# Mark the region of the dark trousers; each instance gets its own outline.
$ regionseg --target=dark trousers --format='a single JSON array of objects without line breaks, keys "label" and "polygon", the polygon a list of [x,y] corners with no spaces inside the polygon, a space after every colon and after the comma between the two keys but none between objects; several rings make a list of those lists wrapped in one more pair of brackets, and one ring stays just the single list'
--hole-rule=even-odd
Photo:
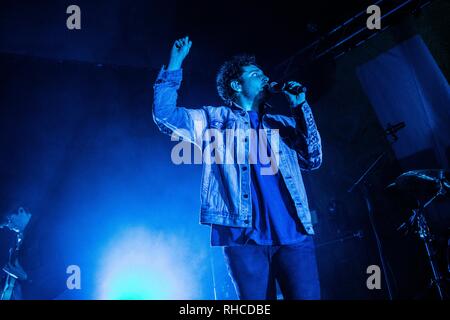
[{"label": "dark trousers", "polygon": [[259,245],[225,246],[224,249],[225,260],[239,299],[250,300],[276,300],[276,282],[277,280],[285,300],[316,300],[320,299],[320,286],[317,267],[314,244],[312,237],[308,236],[301,242],[291,245],[274,246],[270,245]]}]

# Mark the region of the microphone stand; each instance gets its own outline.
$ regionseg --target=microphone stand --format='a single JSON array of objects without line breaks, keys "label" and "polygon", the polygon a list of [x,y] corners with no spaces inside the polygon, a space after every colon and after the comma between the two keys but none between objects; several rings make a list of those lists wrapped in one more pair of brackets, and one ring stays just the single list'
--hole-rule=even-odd
[{"label": "microphone stand", "polygon": [[[386,150],[378,156],[375,160],[365,171],[362,175],[347,191],[347,192],[351,193],[359,186],[365,201],[368,211],[369,220],[371,225],[372,230],[375,236],[378,252],[382,267],[385,281],[389,298],[389,300],[393,300],[391,286],[388,274],[384,255],[381,242],[376,227],[373,215],[373,208],[366,179],[373,170],[378,163],[387,155],[387,150]],[[392,136],[393,140],[390,144],[395,143],[398,139],[396,132],[404,127],[404,122],[403,125],[393,125],[388,124],[388,128],[384,131],[386,136]]]}]

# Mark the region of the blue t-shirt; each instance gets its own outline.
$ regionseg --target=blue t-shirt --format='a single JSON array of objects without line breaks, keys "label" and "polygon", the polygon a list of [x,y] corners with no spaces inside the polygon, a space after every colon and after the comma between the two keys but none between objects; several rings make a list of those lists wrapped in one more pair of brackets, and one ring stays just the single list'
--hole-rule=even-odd
[{"label": "blue t-shirt", "polygon": [[[252,228],[231,227],[227,226],[213,224],[211,227],[211,246],[228,246],[249,244],[270,245],[278,245],[291,244],[302,241],[307,236],[296,213],[296,209],[282,177],[278,170],[276,175],[261,175],[261,168],[270,166],[270,164],[261,164],[257,147],[251,149],[251,156],[258,160],[256,164],[250,164],[251,181],[252,219],[253,223]],[[257,130],[262,129],[258,115],[255,111],[249,111],[250,123],[252,128]],[[270,152],[270,147],[268,146],[267,152]],[[259,134],[256,134],[256,138],[259,139]]]}]

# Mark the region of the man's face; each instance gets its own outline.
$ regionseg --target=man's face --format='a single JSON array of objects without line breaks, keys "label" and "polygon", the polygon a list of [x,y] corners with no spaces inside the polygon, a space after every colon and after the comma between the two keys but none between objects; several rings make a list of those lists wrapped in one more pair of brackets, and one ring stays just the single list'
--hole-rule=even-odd
[{"label": "man's face", "polygon": [[241,78],[241,82],[242,90],[241,94],[248,98],[248,99],[261,101],[265,97],[267,93],[267,88],[269,79],[263,72],[260,68],[254,65],[251,65],[242,67],[243,71]]}]

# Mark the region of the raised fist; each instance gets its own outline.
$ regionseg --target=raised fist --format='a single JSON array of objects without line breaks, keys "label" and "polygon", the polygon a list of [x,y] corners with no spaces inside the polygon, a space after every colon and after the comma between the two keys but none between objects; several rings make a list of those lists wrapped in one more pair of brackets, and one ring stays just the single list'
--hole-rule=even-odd
[{"label": "raised fist", "polygon": [[168,70],[175,70],[181,68],[181,66],[184,60],[188,54],[190,49],[192,45],[192,42],[190,41],[188,36],[184,37],[175,41],[171,50],[170,59],[168,67]]}]

